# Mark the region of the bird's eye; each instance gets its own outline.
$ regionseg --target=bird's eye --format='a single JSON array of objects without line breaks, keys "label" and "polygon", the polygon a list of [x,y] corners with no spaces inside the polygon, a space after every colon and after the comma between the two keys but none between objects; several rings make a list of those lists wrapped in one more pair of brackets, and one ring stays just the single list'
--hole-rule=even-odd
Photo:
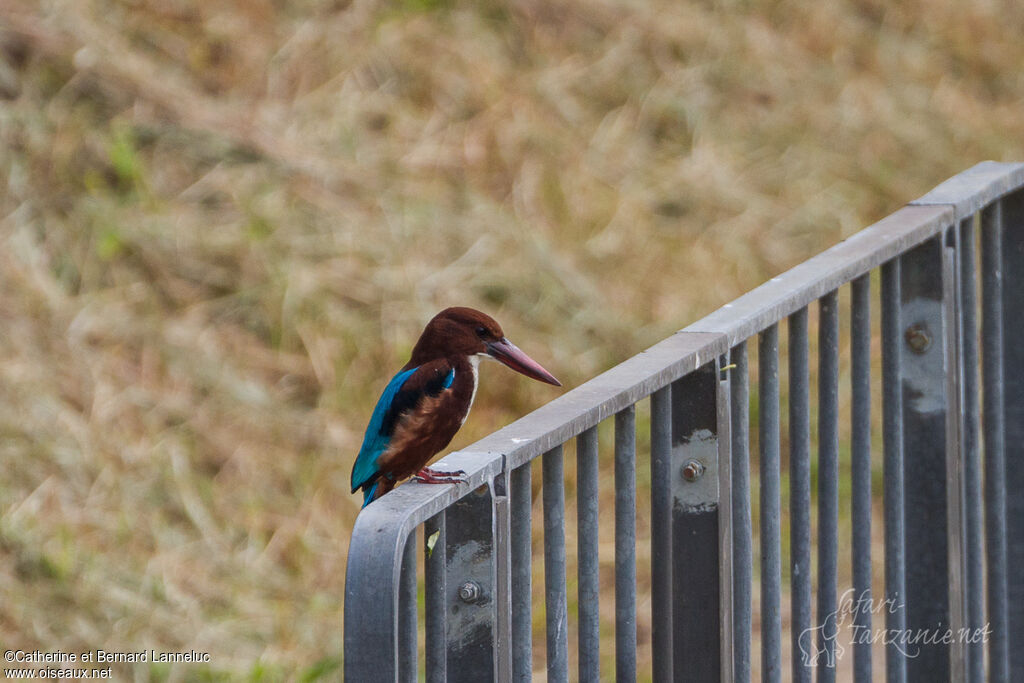
[{"label": "bird's eye", "polygon": [[487,329],[482,326],[478,326],[475,331],[478,337],[483,338],[487,337]]}]

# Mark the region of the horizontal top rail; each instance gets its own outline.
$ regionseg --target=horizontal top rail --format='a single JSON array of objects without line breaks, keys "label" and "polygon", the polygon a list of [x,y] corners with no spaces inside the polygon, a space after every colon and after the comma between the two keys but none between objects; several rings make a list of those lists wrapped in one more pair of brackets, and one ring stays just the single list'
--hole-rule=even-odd
[{"label": "horizontal top rail", "polygon": [[944,182],[919,199],[827,250],[796,266],[689,326],[684,330],[695,332],[715,332],[728,335],[731,345],[750,337],[836,288],[864,274],[910,248],[930,238],[954,222],[972,214],[993,201],[1024,184],[1024,163],[1005,163],[985,161]]},{"label": "horizontal top rail", "polygon": [[680,331],[550,402],[541,408],[473,444],[472,450],[505,454],[507,469],[513,469],[589,428],[694,370],[727,350],[728,346],[723,335],[685,331]]},{"label": "horizontal top rail", "polygon": [[1012,163],[985,161],[945,181],[918,199],[909,203],[913,205],[949,205],[953,207],[955,220],[960,220],[973,214],[994,201],[1024,185],[1024,163]]},{"label": "horizontal top rail", "polygon": [[783,273],[687,327],[684,331],[720,333],[727,336],[731,345],[747,339],[844,284],[853,280],[912,247],[934,236],[952,223],[954,214],[952,209],[942,206],[907,206],[827,250]]}]

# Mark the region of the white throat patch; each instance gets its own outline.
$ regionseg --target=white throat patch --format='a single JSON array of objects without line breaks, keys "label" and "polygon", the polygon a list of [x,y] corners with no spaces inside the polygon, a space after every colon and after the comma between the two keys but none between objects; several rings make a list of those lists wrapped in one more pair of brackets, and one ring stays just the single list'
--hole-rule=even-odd
[{"label": "white throat patch", "polygon": [[473,379],[473,389],[465,415],[464,415],[460,424],[464,424],[472,407],[477,391],[479,380],[479,363],[481,358],[490,358],[489,355],[480,353],[469,356],[469,360]]}]

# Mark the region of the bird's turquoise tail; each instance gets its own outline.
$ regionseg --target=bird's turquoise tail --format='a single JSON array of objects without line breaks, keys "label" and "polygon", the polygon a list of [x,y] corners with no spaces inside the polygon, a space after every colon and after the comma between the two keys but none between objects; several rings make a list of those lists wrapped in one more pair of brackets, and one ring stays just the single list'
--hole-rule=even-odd
[{"label": "bird's turquoise tail", "polygon": [[362,507],[365,508],[368,504],[374,500],[376,490],[380,483],[379,479],[374,482],[372,486],[364,489],[364,502]]}]

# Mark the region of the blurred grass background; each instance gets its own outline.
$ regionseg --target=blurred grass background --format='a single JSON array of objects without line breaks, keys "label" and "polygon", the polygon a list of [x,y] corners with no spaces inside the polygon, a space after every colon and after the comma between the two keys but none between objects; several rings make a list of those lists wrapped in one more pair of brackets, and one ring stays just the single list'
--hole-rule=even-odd
[{"label": "blurred grass background", "polygon": [[[450,304],[474,305],[496,315],[512,339],[572,387],[864,226],[979,160],[1024,160],[1024,5],[1003,1],[676,2],[392,0],[0,0],[0,644],[21,649],[195,649],[212,653],[209,667],[132,669],[133,680],[306,680],[340,678],[342,597],[348,535],[360,504],[348,491],[348,474],[374,401],[432,314]],[[452,446],[463,446],[553,397],[550,388],[487,368],[473,415]]]}]

